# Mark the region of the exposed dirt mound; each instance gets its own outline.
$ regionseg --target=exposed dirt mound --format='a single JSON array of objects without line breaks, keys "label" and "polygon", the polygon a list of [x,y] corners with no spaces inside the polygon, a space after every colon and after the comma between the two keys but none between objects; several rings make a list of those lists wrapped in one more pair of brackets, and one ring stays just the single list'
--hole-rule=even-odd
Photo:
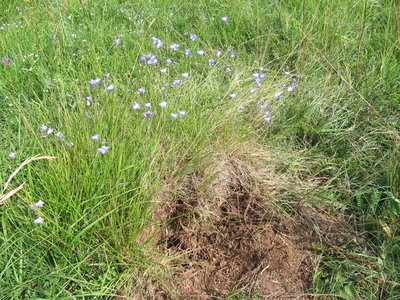
[{"label": "exposed dirt mound", "polygon": [[242,292],[241,297],[249,299],[256,295],[278,299],[283,296],[304,294],[311,285],[316,255],[311,249],[311,243],[318,240],[318,236],[312,228],[317,226],[321,231],[327,228],[341,228],[335,220],[324,217],[308,208],[304,209],[308,217],[304,219],[297,214],[285,214],[275,206],[277,202],[273,200],[278,193],[285,194],[293,187],[293,181],[290,187],[284,182],[289,178],[281,178],[275,171],[275,166],[266,167],[265,162],[257,163],[237,159],[223,160],[219,158],[220,162],[212,166],[201,174],[192,174],[184,188],[165,202],[157,212],[157,220],[167,220],[157,238],[159,247],[168,254],[179,258],[170,263],[175,266],[167,283],[169,291],[158,289],[152,293],[154,299],[224,299],[229,295]]}]

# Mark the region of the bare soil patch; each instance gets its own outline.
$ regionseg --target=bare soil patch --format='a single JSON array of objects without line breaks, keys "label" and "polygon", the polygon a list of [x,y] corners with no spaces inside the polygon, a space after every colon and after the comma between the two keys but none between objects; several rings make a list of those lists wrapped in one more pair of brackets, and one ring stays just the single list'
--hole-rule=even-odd
[{"label": "bare soil patch", "polygon": [[321,236],[337,236],[344,228],[339,222],[322,211],[318,212],[308,207],[300,205],[291,212],[278,208],[277,195],[291,194],[293,187],[303,185],[294,178],[283,177],[275,172],[276,165],[268,163],[268,156],[261,160],[243,160],[239,158],[223,159],[217,157],[217,162],[200,174],[191,174],[182,189],[171,196],[159,208],[155,214],[158,221],[165,221],[155,240],[160,250],[176,258],[168,264],[172,267],[165,288],[153,288],[150,299],[225,299],[231,295],[241,295],[241,299],[255,299],[262,298],[283,299],[291,295],[291,299],[305,299],[307,291],[312,285],[312,275],[314,271],[317,255],[312,249],[312,242],[321,243]]}]

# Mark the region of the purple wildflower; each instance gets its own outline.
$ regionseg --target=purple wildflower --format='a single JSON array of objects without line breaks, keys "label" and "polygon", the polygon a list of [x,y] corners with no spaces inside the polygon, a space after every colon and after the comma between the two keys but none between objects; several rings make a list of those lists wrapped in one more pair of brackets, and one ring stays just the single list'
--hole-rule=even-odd
[{"label": "purple wildflower", "polygon": [[43,208],[44,202],[41,200],[40,200],[33,205],[40,208]]},{"label": "purple wildflower", "polygon": [[181,80],[177,79],[178,80],[175,80],[171,83],[174,85],[180,85],[181,84]]},{"label": "purple wildflower", "polygon": [[146,57],[143,56],[139,58],[139,61],[142,62],[146,61]]},{"label": "purple wildflower", "polygon": [[228,16],[224,16],[220,19],[225,23],[228,24]]},{"label": "purple wildflower", "polygon": [[114,39],[113,42],[115,46],[117,46],[121,44],[122,43],[121,39],[117,38],[118,39]]},{"label": "purple wildflower", "polygon": [[179,44],[172,44],[169,46],[171,50],[178,50],[180,46]]},{"label": "purple wildflower", "polygon": [[1,62],[6,64],[7,65],[13,64],[13,61],[7,57],[3,57],[1,61]]},{"label": "purple wildflower", "polygon": [[215,64],[215,60],[213,59],[209,59],[209,63],[210,65],[214,65]]},{"label": "purple wildflower", "polygon": [[177,119],[179,115],[177,114],[171,113],[171,117],[175,120]]},{"label": "purple wildflower", "polygon": [[144,94],[145,92],[145,88],[141,87],[140,89],[139,87],[137,91],[140,93]]},{"label": "purple wildflower", "polygon": [[91,136],[92,141],[93,140],[99,140],[100,139],[100,135],[99,134],[95,134],[97,135]]},{"label": "purple wildflower", "polygon": [[38,218],[33,221],[35,224],[44,224],[44,219],[41,217]]},{"label": "purple wildflower", "polygon": [[116,87],[112,84],[108,85],[106,88],[106,90],[111,91],[113,91],[115,88]]},{"label": "purple wildflower", "polygon": [[265,117],[264,120],[268,123],[272,122],[271,121],[271,117]]},{"label": "purple wildflower", "polygon": [[186,111],[182,110],[183,111],[179,111],[179,115],[183,117],[184,116],[186,115]]},{"label": "purple wildflower", "polygon": [[96,79],[92,79],[88,82],[91,87],[92,85],[92,87],[96,85],[97,84],[101,83],[101,79],[98,77],[94,78]]},{"label": "purple wildflower", "polygon": [[249,92],[252,93],[254,93],[256,90],[256,88],[252,87],[254,88],[250,88]]},{"label": "purple wildflower", "polygon": [[69,147],[72,147],[73,143],[69,142],[64,143]]},{"label": "purple wildflower", "polygon": [[152,40],[155,45],[156,43],[156,48],[159,48],[163,47],[164,44],[163,43],[161,40],[155,37],[152,37]]},{"label": "purple wildflower", "polygon": [[75,97],[71,94],[66,94],[66,96],[70,98],[74,98]]},{"label": "purple wildflower", "polygon": [[194,41],[198,39],[197,35],[195,34],[190,34],[190,38]]},{"label": "purple wildflower", "polygon": [[147,118],[150,118],[152,115],[153,114],[149,111],[145,111],[147,112],[143,112],[143,116]]},{"label": "purple wildflower", "polygon": [[283,94],[279,92],[276,92],[275,95],[277,99],[278,97],[278,99],[283,97]]},{"label": "purple wildflower", "polygon": [[220,50],[216,50],[216,54],[218,57],[222,55],[222,51]]},{"label": "purple wildflower", "polygon": [[189,48],[185,50],[184,53],[187,57],[188,56],[191,54],[191,49]]},{"label": "purple wildflower", "polygon": [[53,83],[49,81],[47,82],[46,83],[47,86],[51,86],[52,84]]},{"label": "purple wildflower", "polygon": [[147,64],[152,65],[152,64],[156,64],[158,61],[157,57],[155,55],[151,56],[147,61]]},{"label": "purple wildflower", "polygon": [[184,72],[183,74],[182,72],[182,76],[187,79],[189,78],[189,73],[188,72]]},{"label": "purple wildflower", "polygon": [[56,35],[54,33],[52,36],[51,34],[51,39],[55,40],[56,39]]},{"label": "purple wildflower", "polygon": [[40,132],[42,132],[46,131],[48,127],[47,126],[43,124],[42,126],[41,124]]},{"label": "purple wildflower", "polygon": [[204,52],[205,54],[204,50],[201,50],[197,51],[197,54],[201,56],[204,56]]},{"label": "purple wildflower", "polygon": [[231,93],[233,94],[230,94],[230,96],[232,99],[236,99],[237,95],[235,93]]},{"label": "purple wildflower", "polygon": [[105,145],[104,145],[99,148],[97,148],[97,151],[103,155],[107,152],[108,152],[110,147]]},{"label": "purple wildflower", "polygon": [[232,71],[228,66],[225,70],[226,73],[227,71],[227,73]]},{"label": "purple wildflower", "polygon": [[133,109],[137,110],[141,108],[141,105],[137,102],[135,102],[132,107]]},{"label": "purple wildflower", "polygon": [[151,108],[151,103],[145,103],[144,107],[145,106],[147,108]]},{"label": "purple wildflower", "polygon": [[244,109],[245,108],[241,105],[239,105],[238,108],[239,111],[243,111]]},{"label": "purple wildflower", "polygon": [[167,106],[167,102],[165,101],[160,102],[159,104],[162,108],[166,108]]},{"label": "purple wildflower", "polygon": [[160,73],[165,74],[169,73],[167,72],[169,71],[165,68],[161,69],[160,68]]},{"label": "purple wildflower", "polygon": [[9,153],[8,157],[11,159],[15,159],[16,155],[15,157],[15,151],[13,151]]}]

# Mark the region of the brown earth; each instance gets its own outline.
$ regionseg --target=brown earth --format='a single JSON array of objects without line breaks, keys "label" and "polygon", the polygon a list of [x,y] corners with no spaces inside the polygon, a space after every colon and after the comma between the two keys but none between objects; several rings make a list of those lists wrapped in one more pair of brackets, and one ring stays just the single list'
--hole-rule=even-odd
[{"label": "brown earth", "polygon": [[[342,238],[348,236],[342,224],[321,210],[317,211],[307,204],[305,199],[293,199],[293,189],[311,189],[311,184],[306,184],[293,177],[288,177],[278,174],[270,156],[254,159],[244,160],[239,157],[225,158],[217,157],[216,162],[201,174],[192,174],[187,177],[184,187],[173,193],[155,212],[156,219],[164,223],[155,239],[160,251],[176,258],[168,263],[170,270],[164,281],[164,287],[157,283],[148,287],[143,299],[226,299],[230,296],[238,295],[239,299],[307,299],[311,297],[306,291],[312,286],[312,279],[318,254],[312,248],[312,243],[340,243]],[[288,202],[290,198],[290,210],[283,208]]]}]

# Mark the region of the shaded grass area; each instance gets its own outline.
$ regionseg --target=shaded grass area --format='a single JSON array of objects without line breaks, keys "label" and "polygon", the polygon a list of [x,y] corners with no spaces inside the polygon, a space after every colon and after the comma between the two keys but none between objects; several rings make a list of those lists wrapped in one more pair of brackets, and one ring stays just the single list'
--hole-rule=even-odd
[{"label": "shaded grass area", "polygon": [[[5,298],[64,297],[91,295],[111,295],[144,275],[152,277],[157,269],[151,255],[144,254],[145,245],[136,241],[146,225],[152,202],[165,182],[175,181],[194,170],[200,170],[209,164],[210,145],[218,141],[227,144],[255,139],[262,144],[288,148],[296,153],[286,168],[290,169],[305,158],[315,162],[305,177],[318,177],[322,183],[312,196],[314,205],[328,207],[332,214],[352,216],[348,219],[359,232],[359,240],[336,247],[318,247],[321,258],[315,274],[312,292],[339,294],[346,297],[373,299],[395,299],[398,295],[398,232],[400,168],[399,163],[399,43],[400,24],[398,3],[394,1],[205,1],[200,3],[168,1],[86,1],[82,10],[79,1],[6,1],[0,4],[0,23],[1,29],[0,57],[9,57],[14,64],[0,64],[0,143],[4,159],[0,160],[2,183],[25,158],[39,153],[57,156],[57,161],[39,162],[24,169],[16,179],[28,182],[23,191],[1,208],[1,293]],[[179,43],[191,48],[193,53],[203,48],[207,53],[230,47],[238,56],[233,61],[226,52],[213,68],[208,67],[207,58],[175,52],[159,52],[179,63],[169,66],[168,80],[177,79],[183,71],[191,73],[188,88],[178,87],[167,93],[176,100],[164,111],[156,105],[162,100],[164,90],[152,87],[164,80],[157,67],[140,65],[139,56],[156,51],[151,36],[159,37],[165,44]],[[297,90],[271,106],[272,122],[266,126],[256,111],[244,116],[238,114],[236,105],[255,106],[274,100],[274,94],[287,79],[280,74],[285,70],[301,74]],[[261,65],[270,73],[259,93],[248,94],[252,74]],[[156,118],[145,119],[130,108],[134,101],[151,102],[157,112]],[[62,132],[70,147],[54,138],[42,138],[38,128],[48,120],[51,127]],[[27,206],[42,198],[46,204],[41,211],[46,221],[45,227],[32,224],[35,215]],[[110,151],[103,156],[95,151],[100,142],[89,140],[95,133],[110,144]],[[110,74],[105,84],[93,88],[86,84],[90,79]],[[185,109],[188,115],[175,121],[168,115]],[[86,106],[85,99],[88,95],[100,106]],[[184,32],[198,34],[198,41],[190,41]],[[8,152],[17,150],[16,160],[7,159]],[[104,87],[112,83],[116,87],[113,92],[105,91]],[[229,25],[220,22],[221,16],[229,16]],[[142,96],[135,91],[144,86],[147,92]],[[227,100],[230,93],[238,93],[238,99]],[[227,65],[235,71],[231,74],[223,73]],[[122,34],[120,47],[112,44]]]}]

